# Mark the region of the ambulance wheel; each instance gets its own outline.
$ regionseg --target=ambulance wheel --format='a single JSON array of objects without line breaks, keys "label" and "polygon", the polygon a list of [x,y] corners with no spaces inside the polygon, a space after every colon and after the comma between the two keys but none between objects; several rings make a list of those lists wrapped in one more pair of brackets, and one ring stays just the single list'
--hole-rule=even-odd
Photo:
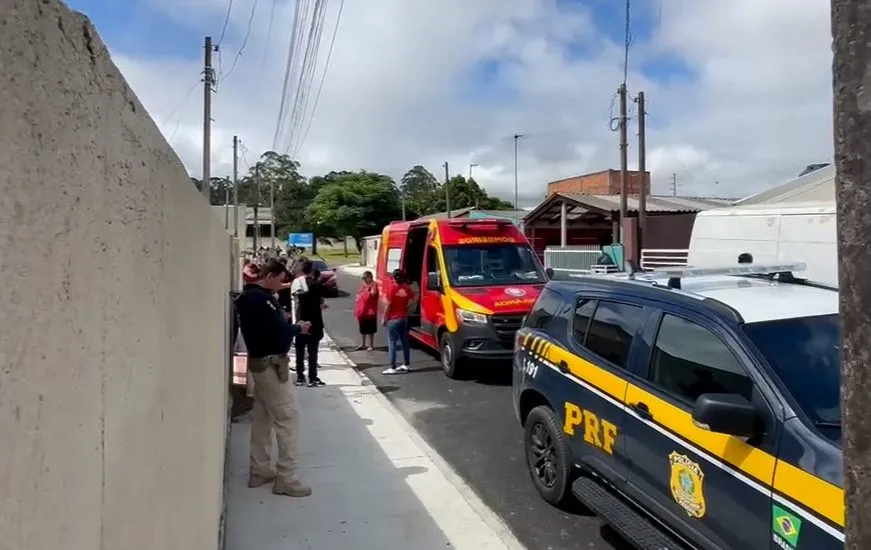
[{"label": "ambulance wheel", "polygon": [[440,352],[442,368],[447,376],[452,379],[462,379],[465,373],[465,361],[459,356],[450,333],[446,331],[440,336]]},{"label": "ambulance wheel", "polygon": [[544,404],[533,409],[529,414],[525,423],[524,445],[528,470],[536,489],[544,500],[556,506],[562,505],[569,499],[573,468],[571,464],[571,453],[569,445],[561,429],[561,423],[552,409]]}]

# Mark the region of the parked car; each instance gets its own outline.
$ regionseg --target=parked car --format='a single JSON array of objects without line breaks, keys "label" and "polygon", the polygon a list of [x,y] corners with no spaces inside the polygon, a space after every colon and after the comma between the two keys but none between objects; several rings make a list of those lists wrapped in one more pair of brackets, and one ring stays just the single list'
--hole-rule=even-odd
[{"label": "parked car", "polygon": [[325,262],[321,260],[312,260],[313,269],[320,271],[320,281],[324,286],[328,295],[333,296],[338,296],[339,292],[335,270],[332,268]]}]

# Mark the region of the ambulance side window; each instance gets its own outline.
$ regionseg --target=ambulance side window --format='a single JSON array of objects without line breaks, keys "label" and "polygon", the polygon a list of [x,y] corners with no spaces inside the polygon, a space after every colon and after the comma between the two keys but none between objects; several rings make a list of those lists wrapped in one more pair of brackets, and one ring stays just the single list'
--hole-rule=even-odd
[{"label": "ambulance side window", "polygon": [[430,246],[427,249],[426,269],[427,275],[427,284],[426,286],[427,290],[437,290],[437,288],[431,288],[430,286],[429,275],[440,272],[437,253],[436,247]]},{"label": "ambulance side window", "polygon": [[391,274],[395,270],[400,268],[401,264],[402,248],[390,248],[387,252],[386,273]]}]

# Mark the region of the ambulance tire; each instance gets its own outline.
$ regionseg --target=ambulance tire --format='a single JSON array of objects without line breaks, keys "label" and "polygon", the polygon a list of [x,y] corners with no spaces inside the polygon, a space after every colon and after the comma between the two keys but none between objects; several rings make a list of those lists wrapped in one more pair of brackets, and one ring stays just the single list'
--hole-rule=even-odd
[{"label": "ambulance tire", "polygon": [[448,331],[444,331],[441,336],[439,349],[440,353],[440,359],[443,370],[448,377],[452,379],[462,380],[466,374],[467,362],[458,354],[451,335]]},{"label": "ambulance tire", "polygon": [[[569,444],[561,428],[561,423],[552,409],[545,404],[532,409],[525,422],[524,441],[525,453],[528,470],[534,485],[543,499],[554,506],[562,506],[572,498],[571,485],[575,474]],[[544,456],[544,463],[537,469],[535,464],[541,462]]]}]

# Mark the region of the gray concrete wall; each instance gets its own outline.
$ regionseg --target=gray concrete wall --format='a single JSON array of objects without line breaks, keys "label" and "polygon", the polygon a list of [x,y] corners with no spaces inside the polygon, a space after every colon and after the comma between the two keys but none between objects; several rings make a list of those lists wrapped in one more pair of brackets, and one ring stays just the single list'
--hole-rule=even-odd
[{"label": "gray concrete wall", "polygon": [[0,312],[0,550],[95,550],[214,549],[217,545],[221,505],[228,364],[226,353],[230,239],[220,222],[189,183],[188,175],[110,59],[91,23],[54,0],[1,0],[0,5],[0,279],[5,297]]}]

